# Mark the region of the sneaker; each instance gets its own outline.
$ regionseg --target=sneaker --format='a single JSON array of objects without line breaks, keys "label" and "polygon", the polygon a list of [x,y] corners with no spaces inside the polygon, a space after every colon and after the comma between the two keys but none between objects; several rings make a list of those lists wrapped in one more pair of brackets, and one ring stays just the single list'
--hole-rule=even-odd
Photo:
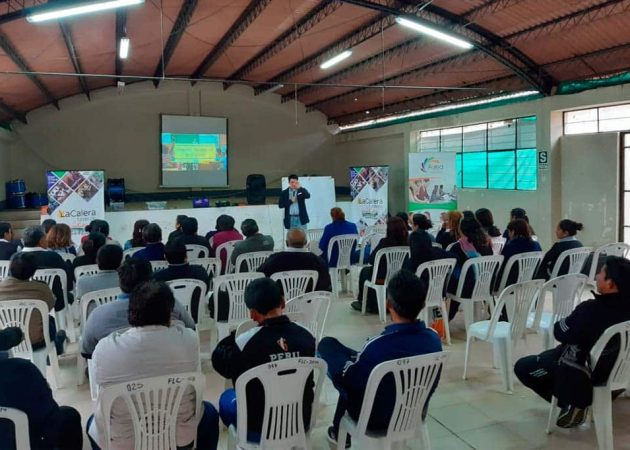
[{"label": "sneaker", "polygon": [[557,426],[561,428],[572,428],[577,427],[583,424],[586,420],[587,416],[588,408],[578,408],[569,406],[562,409],[556,423]]},{"label": "sneaker", "polygon": [[[333,426],[328,427],[327,436],[328,441],[332,444],[337,448],[338,431]],[[347,435],[345,445],[345,449],[347,449],[351,447],[351,439],[350,435]]]}]

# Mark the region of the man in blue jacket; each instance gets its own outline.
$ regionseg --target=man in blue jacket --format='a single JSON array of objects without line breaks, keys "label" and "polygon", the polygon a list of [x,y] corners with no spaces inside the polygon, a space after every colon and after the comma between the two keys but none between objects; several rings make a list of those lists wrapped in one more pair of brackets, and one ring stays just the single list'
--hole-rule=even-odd
[{"label": "man in blue jacket", "polygon": [[302,228],[306,229],[309,222],[309,217],[306,208],[305,200],[310,198],[310,193],[304,188],[300,186],[298,175],[292,174],[288,176],[289,187],[281,192],[278,205],[280,209],[284,209],[284,227],[288,230],[294,228]]},{"label": "man in blue jacket", "polygon": [[[369,376],[374,368],[381,363],[392,360],[442,351],[441,341],[437,333],[427,328],[425,324],[417,318],[426,301],[426,286],[415,274],[402,270],[390,280],[387,290],[387,308],[390,313],[393,324],[387,326],[380,335],[370,338],[359,353],[347,347],[334,338],[328,337],[323,338],[318,347],[318,355],[327,362],[329,376],[339,392],[339,398],[332,425],[328,430],[328,440],[336,444],[339,424],[346,410],[353,419],[358,419]],[[386,377],[378,389],[368,426],[371,431],[387,430],[393,412],[395,397],[395,387],[392,379]],[[350,447],[351,442],[348,436],[345,445],[346,449]]]}]

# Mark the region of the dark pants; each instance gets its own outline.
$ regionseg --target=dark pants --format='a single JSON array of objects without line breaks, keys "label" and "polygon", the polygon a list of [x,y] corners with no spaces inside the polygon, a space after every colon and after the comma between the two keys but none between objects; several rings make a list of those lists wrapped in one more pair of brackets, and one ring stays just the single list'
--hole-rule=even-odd
[{"label": "dark pants", "polygon": [[[218,424],[219,416],[216,410],[212,404],[206,401],[203,401],[202,406],[202,417],[198,425],[197,434],[197,443],[196,448],[200,450],[213,450],[217,449],[219,434]],[[92,414],[88,419],[86,426],[86,432],[90,441],[93,450],[100,450],[97,444],[89,435],[89,429],[94,418]],[[189,445],[182,447],[177,448],[183,450],[193,449],[193,445],[192,441]]]},{"label": "dark pants", "polygon": [[[237,421],[237,411],[236,392],[234,388],[225,390],[219,399],[219,413],[221,420],[226,427],[232,426],[236,427]],[[250,442],[260,442],[261,436],[259,432],[247,432],[247,440]]]},{"label": "dark pants", "polygon": [[81,417],[78,411],[71,407],[67,406],[60,406],[58,412],[54,414],[47,429],[42,435],[41,445],[31,442],[32,448],[53,448],[73,450],[76,449],[82,449],[83,445],[83,434],[82,430]]},{"label": "dark pants", "polygon": [[[222,290],[218,292],[218,321],[228,321],[229,301],[229,295],[227,291]],[[214,304],[214,292],[209,300],[209,306],[210,316],[215,319]]]},{"label": "dark pants", "polygon": [[[57,355],[62,355],[64,351],[63,346],[66,338],[65,334],[57,336],[57,333],[55,319],[49,315],[49,335],[50,339],[55,345]],[[32,344],[32,350],[38,350],[43,349],[45,346],[45,341],[40,342]]]},{"label": "dark pants", "polygon": [[[364,285],[366,281],[370,281],[372,277],[373,271],[373,266],[367,266],[362,268],[359,275],[359,285],[358,296],[357,300],[362,303],[363,297]],[[375,313],[378,312],[377,298],[374,289],[369,289],[367,296],[366,311]]]},{"label": "dark pants", "polygon": [[340,422],[347,409],[348,403],[348,399],[341,383],[344,369],[347,363],[351,361],[355,361],[358,354],[358,352],[350,348],[345,346],[335,338],[325,337],[320,342],[317,349],[317,356],[325,360],[328,366],[328,375],[336,389],[339,391],[339,397],[333,420],[334,430],[338,430]]}]

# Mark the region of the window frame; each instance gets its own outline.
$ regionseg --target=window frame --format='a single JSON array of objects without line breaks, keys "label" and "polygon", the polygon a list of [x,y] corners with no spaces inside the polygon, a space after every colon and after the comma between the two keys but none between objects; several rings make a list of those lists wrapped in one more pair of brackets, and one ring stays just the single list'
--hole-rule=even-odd
[{"label": "window frame", "polygon": [[[563,111],[562,116],[563,124],[563,135],[578,135],[582,134],[603,133],[618,132],[622,133],[629,132],[630,128],[625,128],[614,130],[601,130],[601,123],[600,110],[606,108],[626,106],[630,107],[630,103],[626,102],[627,103],[622,103],[610,105],[605,105],[586,108],[573,109],[569,110]],[[597,131],[592,131],[581,133],[566,133],[567,121],[567,115],[571,113],[581,112],[584,111],[596,111],[596,119]],[[568,124],[570,125],[576,123],[580,122],[573,122]],[[630,119],[630,116],[626,117]],[[620,118],[626,118],[625,116]],[[603,119],[606,120],[611,120],[609,119]]]}]

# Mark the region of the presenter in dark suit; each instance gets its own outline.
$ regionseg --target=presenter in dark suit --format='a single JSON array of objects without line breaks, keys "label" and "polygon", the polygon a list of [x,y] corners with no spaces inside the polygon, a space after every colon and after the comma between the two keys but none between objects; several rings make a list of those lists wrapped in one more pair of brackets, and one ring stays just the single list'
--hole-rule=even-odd
[{"label": "presenter in dark suit", "polygon": [[306,229],[309,222],[308,214],[306,209],[305,200],[310,198],[310,194],[306,189],[301,187],[297,175],[291,174],[289,177],[289,187],[281,192],[278,204],[279,208],[285,208],[284,226],[286,229],[297,228],[301,228]]}]

